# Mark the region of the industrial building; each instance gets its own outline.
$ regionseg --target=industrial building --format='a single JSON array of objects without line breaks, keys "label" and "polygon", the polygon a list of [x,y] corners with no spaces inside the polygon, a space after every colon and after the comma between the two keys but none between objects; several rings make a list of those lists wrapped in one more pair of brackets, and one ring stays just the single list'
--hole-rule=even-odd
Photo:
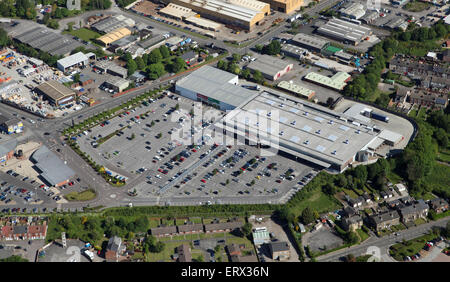
[{"label": "industrial building", "polygon": [[409,23],[403,18],[399,17],[400,18],[394,18],[392,19],[383,25],[386,27],[393,30],[398,29],[396,28],[403,30],[401,31],[406,31],[406,30],[408,27]]},{"label": "industrial building", "polygon": [[292,63],[272,56],[266,55],[261,55],[254,61],[250,63],[245,67],[253,71],[257,70],[261,72],[264,77],[270,80],[275,81],[288,72],[294,68]]},{"label": "industrial building", "polygon": [[71,51],[77,48],[77,47],[84,46],[83,44],[73,39],[69,36],[60,34],[53,31],[48,28],[40,26],[30,25],[26,25],[23,23],[19,23],[19,24],[10,35],[13,39],[17,41],[28,45],[34,48],[48,53],[53,56],[66,56],[70,55]]},{"label": "industrial building", "polygon": [[164,44],[167,38],[168,37],[166,37],[162,35],[157,35],[154,37],[150,38],[143,41],[138,42],[137,45],[144,49],[144,52],[147,53],[152,52],[150,51]]},{"label": "industrial building", "polygon": [[58,106],[62,106],[74,102],[75,98],[75,92],[62,84],[54,80],[50,80],[39,85],[34,90],[38,95],[42,95],[49,100],[51,104]]},{"label": "industrial building", "polygon": [[89,61],[88,57],[83,53],[79,52],[64,58],[57,61],[57,68],[63,72],[75,66],[78,66],[87,65]]},{"label": "industrial building", "polygon": [[122,15],[115,15],[106,18],[92,25],[91,24],[91,28],[99,32],[104,33],[109,33],[117,29],[122,28],[129,28],[134,26],[135,25],[135,21],[130,18],[126,17]]},{"label": "industrial building", "polygon": [[266,3],[254,0],[230,0],[226,1],[222,0],[164,0],[165,3],[171,3],[188,8],[200,14],[203,17],[215,21],[238,27],[243,29],[250,30],[262,21],[265,16],[270,14],[270,5]]},{"label": "industrial building", "polygon": [[0,115],[0,130],[5,133],[10,134],[17,133],[21,133],[23,130],[23,122],[19,119],[15,117],[7,117],[3,115]]},{"label": "industrial building", "polygon": [[222,24],[220,24],[210,20],[195,16],[192,16],[185,19],[185,22],[204,29],[214,31],[219,31],[221,27],[222,29]]},{"label": "industrial building", "polygon": [[352,3],[346,7],[342,8],[340,11],[342,15],[347,17],[351,19],[355,19],[357,20],[364,16],[366,12],[364,11],[366,10],[364,6],[360,3],[356,3],[354,2]]},{"label": "industrial building", "polygon": [[341,41],[347,44],[351,44],[356,45],[370,36],[372,32],[370,28],[336,18],[333,18],[325,24],[321,26],[317,29],[317,33],[339,41]]},{"label": "industrial building", "polygon": [[326,40],[319,38],[316,36],[306,34],[302,33],[297,33],[291,40],[292,43],[296,45],[304,48],[314,52],[321,53],[330,43]]},{"label": "industrial building", "polygon": [[317,73],[311,72],[304,77],[305,81],[306,80],[317,84],[331,89],[339,91],[343,89],[347,84],[347,83],[351,78],[351,76],[347,73],[343,72],[339,72],[332,76],[333,77],[328,77]]},{"label": "industrial building", "polygon": [[96,63],[94,67],[100,71],[104,73],[107,73],[112,75],[117,76],[124,78],[126,78],[128,74],[128,73],[127,69],[117,65],[114,63],[110,61],[100,61]]},{"label": "industrial building", "polygon": [[[329,168],[341,172],[350,164],[357,160],[357,155],[361,152],[373,156],[375,152],[369,148],[370,144],[379,138],[379,132],[373,130],[373,127],[360,125],[346,120],[342,114],[319,105],[295,98],[285,94],[273,91],[264,91],[264,92],[227,114],[225,118],[215,124],[216,132],[221,129],[226,131],[227,136],[234,134],[235,138],[241,138],[252,144],[259,144],[276,149],[279,154],[298,161],[303,160],[322,168]],[[395,134],[394,141],[399,135]],[[391,135],[387,131],[384,135]],[[386,138],[383,134],[380,138]]]},{"label": "industrial building", "polygon": [[16,149],[17,145],[17,139],[14,138],[14,139],[9,140],[0,144],[0,163],[2,163],[12,158],[13,158],[15,149]]},{"label": "industrial building", "polygon": [[347,53],[342,50],[335,52],[334,55],[341,63],[349,64],[353,61],[354,57],[354,55]]},{"label": "industrial building", "polygon": [[119,28],[98,38],[96,40],[105,46],[109,46],[112,43],[118,40],[127,36],[131,35],[131,31],[128,29],[124,27],[123,28]]},{"label": "industrial building", "polygon": [[159,11],[160,15],[180,21],[181,21],[188,17],[193,16],[197,13],[192,11],[192,9],[177,5],[173,3],[169,3],[168,5]]},{"label": "industrial building", "polygon": [[124,37],[110,44],[108,48],[109,51],[116,53],[120,50],[124,51],[126,49],[132,46],[139,40],[139,36],[137,35],[130,35],[125,37]]},{"label": "industrial building", "polygon": [[254,91],[246,89],[238,85],[238,76],[209,66],[203,66],[185,77],[176,82],[175,90],[178,94],[196,101],[200,101],[222,110],[232,110],[249,100],[255,97],[258,94]]},{"label": "industrial building", "polygon": [[299,60],[303,59],[308,53],[309,52],[305,49],[291,44],[283,44],[281,48],[281,53],[282,55],[292,57]]},{"label": "industrial building", "polygon": [[282,81],[276,86],[278,87],[285,90],[295,94],[297,96],[302,97],[309,100],[313,98],[315,94],[315,91],[309,89],[302,86],[291,83],[287,81]]},{"label": "industrial building", "polygon": [[65,184],[69,182],[70,178],[74,177],[75,172],[45,146],[42,146],[31,155],[30,159],[34,164],[34,165],[40,173],[40,176],[48,185],[57,187]]},{"label": "industrial building", "polygon": [[273,10],[284,13],[289,14],[295,11],[296,10],[300,9],[303,3],[303,0],[262,0],[262,1],[270,4],[270,8]]},{"label": "industrial building", "polygon": [[129,85],[129,81],[123,78],[115,76],[110,76],[104,83],[104,84],[107,88],[112,89],[117,93],[124,91]]},{"label": "industrial building", "polygon": [[377,19],[379,18],[379,13],[377,11],[371,10],[373,11],[368,11],[360,20],[365,23],[367,24],[371,24],[372,23]]}]

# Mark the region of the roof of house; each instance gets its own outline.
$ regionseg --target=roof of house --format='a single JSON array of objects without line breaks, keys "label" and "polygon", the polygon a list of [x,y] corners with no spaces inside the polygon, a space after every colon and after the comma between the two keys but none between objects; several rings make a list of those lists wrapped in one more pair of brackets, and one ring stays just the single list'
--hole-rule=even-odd
[{"label": "roof of house", "polygon": [[283,241],[278,241],[276,242],[271,242],[269,243],[269,247],[272,253],[277,252],[284,251],[288,251],[290,248],[288,243]]},{"label": "roof of house", "polygon": [[429,201],[431,207],[435,209],[438,208],[448,206],[448,202],[444,199],[440,198],[436,198],[431,200],[430,199],[430,203]]},{"label": "roof of house", "polygon": [[181,56],[182,59],[186,61],[186,60],[190,60],[196,57],[197,55],[197,53],[193,51],[188,51],[190,52],[183,53]]},{"label": "roof of house", "polygon": [[378,224],[395,219],[399,219],[400,217],[399,213],[396,211],[392,211],[388,212],[379,214],[372,215],[370,218],[377,224]]},{"label": "roof of house", "polygon": [[231,257],[231,261],[234,262],[258,262],[258,260],[256,256],[254,255],[243,256],[239,255],[232,255]]},{"label": "roof of house", "polygon": [[167,226],[165,227],[159,227],[151,228],[151,234],[154,235],[161,235],[177,233],[177,227],[175,226]]},{"label": "roof of house", "polygon": [[203,231],[203,224],[199,223],[197,224],[189,224],[179,225],[177,226],[178,232],[186,232],[199,231]]},{"label": "roof of house", "polygon": [[118,252],[120,247],[122,243],[122,239],[121,238],[117,236],[114,236],[110,238],[107,245],[107,250],[114,251],[114,252]]},{"label": "roof of house", "polygon": [[183,244],[177,247],[178,259],[179,262],[192,262],[191,252],[188,244]]},{"label": "roof of house", "polygon": [[14,234],[22,234],[27,233],[27,231],[28,229],[26,225],[17,225],[13,227],[13,230]]},{"label": "roof of house", "polygon": [[230,221],[232,222],[218,223],[206,224],[204,225],[205,229],[205,231],[210,231],[227,230],[239,228],[243,226],[243,223],[239,221]]},{"label": "roof of house", "polygon": [[429,206],[422,200],[420,200],[415,203],[411,205],[407,206],[404,207],[400,209],[400,214],[401,212],[402,216],[419,213],[423,212],[424,210],[428,210],[429,208]]},{"label": "roof of house", "polygon": [[238,253],[240,254],[241,252],[239,245],[235,243],[234,243],[230,245],[227,245],[227,249],[229,254]]}]

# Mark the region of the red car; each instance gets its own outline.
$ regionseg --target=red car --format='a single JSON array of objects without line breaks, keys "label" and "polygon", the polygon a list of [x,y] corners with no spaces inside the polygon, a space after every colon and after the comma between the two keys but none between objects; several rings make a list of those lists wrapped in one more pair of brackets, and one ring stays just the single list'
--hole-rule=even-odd
[{"label": "red car", "polygon": [[159,172],[163,172],[163,171],[160,167],[158,170]]},{"label": "red car", "polygon": [[141,118],[139,116],[135,116],[136,120],[137,119]]},{"label": "red car", "polygon": [[102,123],[102,124],[99,125],[102,127],[104,127],[106,125]]},{"label": "red car", "polygon": [[197,152],[197,150],[196,149],[192,149],[192,152]]},{"label": "red car", "polygon": [[206,180],[202,179],[201,178],[201,182],[206,183]]},{"label": "red car", "polygon": [[279,179],[276,180],[277,183],[281,183],[281,180]]},{"label": "red car", "polygon": [[46,186],[43,184],[38,187],[40,188],[44,188]]},{"label": "red car", "polygon": [[68,183],[69,186],[73,186],[74,184],[74,182],[72,181]]},{"label": "red car", "polygon": [[168,170],[163,170],[162,172],[163,174],[167,174],[168,172]]}]

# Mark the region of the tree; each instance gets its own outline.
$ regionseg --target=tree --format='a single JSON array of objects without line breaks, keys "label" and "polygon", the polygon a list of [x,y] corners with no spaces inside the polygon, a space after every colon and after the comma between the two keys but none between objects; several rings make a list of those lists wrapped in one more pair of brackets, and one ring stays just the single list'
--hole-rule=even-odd
[{"label": "tree", "polygon": [[255,46],[255,50],[260,53],[261,53],[263,49],[263,45],[259,44],[256,44]]},{"label": "tree", "polygon": [[169,69],[172,70],[170,71],[176,73],[182,70],[186,67],[186,63],[185,62],[182,58],[178,57],[177,57],[172,64],[169,65]]},{"label": "tree", "polygon": [[262,83],[264,79],[262,74],[259,70],[255,70],[253,74],[253,78],[256,82],[261,83]]},{"label": "tree", "polygon": [[138,67],[135,61],[131,59],[127,61],[127,65],[126,65],[128,72],[128,76],[132,75],[137,69]]},{"label": "tree", "polygon": [[149,63],[154,64],[162,61],[163,57],[161,53],[159,48],[152,50],[149,55],[148,61]]},{"label": "tree", "polygon": [[155,253],[159,253],[163,251],[165,247],[165,244],[163,242],[159,241],[154,244],[150,246],[150,251]]},{"label": "tree", "polygon": [[348,254],[346,257],[346,261],[349,262],[356,262],[356,259],[354,255],[352,254]]},{"label": "tree", "polygon": [[165,72],[164,65],[161,63],[157,63],[155,64],[151,64],[147,69],[147,74],[149,78],[154,80],[162,76]]},{"label": "tree", "polygon": [[314,210],[312,208],[308,207],[303,210],[301,215],[303,223],[305,224],[309,224],[315,221],[316,217],[315,219]]},{"label": "tree", "polygon": [[159,47],[160,52],[163,58],[168,58],[170,55],[170,51],[168,47],[164,45],[163,45]]},{"label": "tree", "polygon": [[249,237],[251,235],[252,229],[252,224],[248,222],[244,224],[241,229],[242,233],[245,237]]},{"label": "tree", "polygon": [[353,171],[353,174],[355,178],[359,179],[362,183],[366,183],[368,174],[366,166],[362,165],[358,165]]},{"label": "tree", "polygon": [[7,33],[4,29],[0,28],[0,47],[3,47],[9,45],[10,41]]},{"label": "tree", "polygon": [[135,61],[137,65],[137,69],[142,70],[144,70],[146,66],[146,65],[143,59],[141,58],[143,57],[136,57]]},{"label": "tree", "polygon": [[248,80],[250,78],[251,74],[250,70],[249,69],[245,69],[241,71],[241,75],[244,79]]},{"label": "tree", "polygon": [[265,54],[272,55],[276,55],[280,53],[281,49],[281,45],[280,41],[276,40],[272,40],[269,44],[263,47],[262,52]]},{"label": "tree", "polygon": [[337,191],[336,187],[331,183],[328,183],[322,187],[322,191],[326,194],[331,196],[335,194]]}]

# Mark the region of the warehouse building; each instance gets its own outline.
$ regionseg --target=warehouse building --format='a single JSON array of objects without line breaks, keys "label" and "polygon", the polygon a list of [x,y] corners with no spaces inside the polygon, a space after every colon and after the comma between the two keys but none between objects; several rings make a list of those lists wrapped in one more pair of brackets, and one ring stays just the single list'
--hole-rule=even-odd
[{"label": "warehouse building", "polygon": [[126,17],[122,15],[114,15],[116,16],[111,16],[104,19],[92,25],[91,28],[99,32],[104,33],[109,33],[115,30],[122,28],[129,28],[134,26],[135,25],[135,21],[130,18]]},{"label": "warehouse building", "polygon": [[144,52],[147,53],[152,52],[150,51],[164,44],[167,38],[168,37],[166,37],[162,35],[157,35],[153,37],[137,43],[137,45],[144,49]]},{"label": "warehouse building", "polygon": [[314,36],[302,33],[297,33],[291,40],[292,43],[296,45],[307,49],[308,50],[315,52],[320,53],[330,44],[329,42],[316,36]]},{"label": "warehouse building", "polygon": [[119,93],[125,90],[129,85],[129,81],[123,78],[115,76],[110,76],[104,83],[105,86],[110,89],[114,90],[114,92]]},{"label": "warehouse building", "polygon": [[127,69],[117,65],[114,63],[110,61],[100,61],[95,64],[95,68],[102,72],[103,73],[107,73],[112,75],[117,76],[124,78],[128,77],[128,73]]},{"label": "warehouse building", "polygon": [[0,144],[0,163],[2,163],[14,157],[14,153],[17,146],[17,139],[14,138],[14,139],[9,140]]},{"label": "warehouse building", "polygon": [[386,27],[393,30],[398,29],[396,28],[403,30],[401,31],[406,31],[407,28],[409,23],[403,18],[399,17],[400,18],[394,18],[389,21],[383,25]]},{"label": "warehouse building", "polygon": [[354,57],[352,54],[344,52],[345,51],[341,50],[335,53],[334,52],[334,56],[342,63],[349,64],[353,61]]},{"label": "warehouse building", "polygon": [[128,48],[134,45],[139,39],[140,38],[136,35],[131,35],[120,39],[109,45],[108,50],[112,52],[117,53],[118,50],[122,50],[123,51]]},{"label": "warehouse building", "polygon": [[273,10],[284,13],[289,14],[295,11],[296,10],[300,9],[303,3],[303,0],[262,0],[262,1],[270,4],[270,8]]},{"label": "warehouse building", "polygon": [[[362,152],[373,155],[373,151],[368,148],[369,144],[378,138],[378,133],[365,126],[359,126],[341,119],[342,114],[319,105],[295,98],[291,96],[270,90],[270,92],[264,92],[226,115],[224,119],[214,125],[217,132],[224,129],[229,137],[231,133],[242,142],[253,144],[259,144],[273,148],[279,154],[297,161],[305,161],[321,168],[328,168],[341,172],[350,164],[354,162],[358,153]],[[266,123],[262,117],[267,117]],[[217,143],[220,140],[213,140]]]},{"label": "warehouse building", "polygon": [[210,20],[195,16],[192,16],[185,19],[185,22],[204,29],[214,31],[219,31],[221,27],[222,29],[222,24],[220,24]]},{"label": "warehouse building", "polygon": [[131,35],[131,31],[129,29],[125,28],[120,28],[115,30],[96,39],[99,42],[105,46],[109,46],[112,43],[118,40],[127,36]]},{"label": "warehouse building", "polygon": [[188,17],[193,16],[197,13],[192,11],[192,9],[177,5],[173,3],[169,3],[168,5],[159,11],[160,15],[180,21],[181,21]]},{"label": "warehouse building", "polygon": [[57,68],[63,72],[65,72],[69,69],[73,67],[84,66],[88,64],[89,60],[89,59],[84,53],[80,52],[74,54],[64,58],[57,61]]},{"label": "warehouse building", "polygon": [[303,78],[306,80],[317,84],[331,89],[339,91],[343,89],[347,84],[347,83],[351,78],[351,76],[347,73],[343,72],[339,72],[332,76],[333,77],[328,77],[323,75],[312,72],[310,72]]},{"label": "warehouse building", "polygon": [[300,60],[304,58],[308,53],[309,52],[305,49],[291,44],[283,44],[281,48],[281,54],[285,56],[287,56]]},{"label": "warehouse building", "polygon": [[295,95],[309,100],[313,98],[315,94],[315,91],[309,89],[296,84],[285,81],[281,81],[277,86],[280,88],[292,93],[296,94]]},{"label": "warehouse building", "polygon": [[356,3],[354,2],[352,3],[346,7],[345,7],[340,10],[341,14],[351,19],[355,19],[357,20],[364,16],[366,12],[365,11],[365,6],[360,3]]},{"label": "warehouse building", "polygon": [[62,84],[54,80],[49,81],[45,82],[35,88],[34,90],[38,95],[42,95],[49,100],[51,104],[58,106],[66,105],[74,102],[75,98],[75,92]]},{"label": "warehouse building", "polygon": [[42,146],[31,155],[30,160],[36,165],[34,165],[40,173],[40,176],[48,185],[58,187],[68,183],[70,179],[75,176],[75,172],[45,146]]},{"label": "warehouse building", "polygon": [[164,0],[165,3],[171,3],[188,8],[198,13],[203,17],[211,20],[242,28],[247,30],[251,30],[256,25],[260,23],[266,15],[270,14],[270,5],[256,0],[226,0],[228,1],[220,0],[173,0]]},{"label": "warehouse building", "polygon": [[176,82],[175,91],[179,94],[190,99],[208,104],[221,110],[232,110],[244,103],[248,100],[254,98],[257,94],[253,91],[238,86],[238,76],[209,66],[203,66],[185,77]]},{"label": "warehouse building", "polygon": [[270,80],[275,81],[288,72],[294,68],[292,63],[272,56],[266,55],[261,55],[254,61],[250,63],[245,67],[253,71],[257,70],[261,72],[264,77]]},{"label": "warehouse building", "polygon": [[351,44],[356,45],[370,36],[372,32],[370,28],[336,18],[333,18],[323,25],[318,28],[317,31],[320,34],[336,40],[341,41],[347,44]]},{"label": "warehouse building", "polygon": [[375,20],[379,18],[379,13],[377,11],[371,10],[373,11],[368,11],[361,19],[361,21],[367,24],[372,24]]},{"label": "warehouse building", "polygon": [[36,27],[37,26],[31,24],[19,23],[17,27],[13,31],[11,34],[12,38],[17,41],[28,45],[34,48],[48,53],[53,56],[66,56],[70,55],[71,51],[79,47],[84,45],[68,36],[56,33],[48,28],[40,26]]}]

